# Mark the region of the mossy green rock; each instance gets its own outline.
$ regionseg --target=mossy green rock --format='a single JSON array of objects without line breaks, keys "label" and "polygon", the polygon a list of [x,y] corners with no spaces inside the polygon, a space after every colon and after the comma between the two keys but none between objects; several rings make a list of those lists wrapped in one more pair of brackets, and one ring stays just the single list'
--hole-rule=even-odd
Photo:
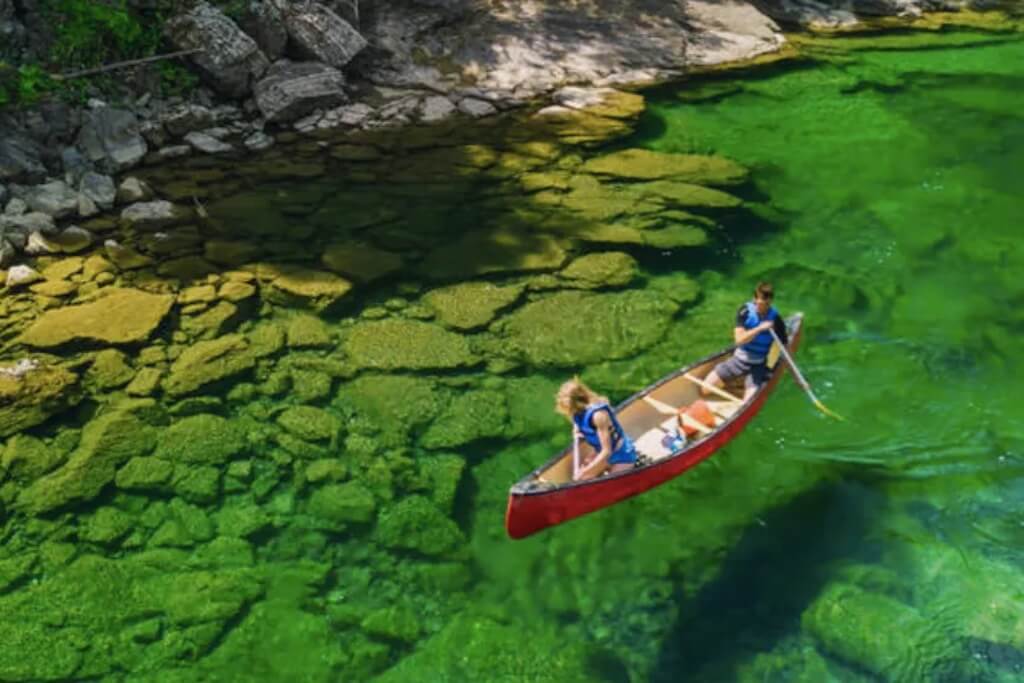
[{"label": "mossy green rock", "polygon": [[284,305],[309,307],[317,311],[324,311],[330,309],[352,289],[352,283],[332,273],[328,272],[293,266],[276,268],[276,275],[263,290],[263,296],[269,301]]},{"label": "mossy green rock", "polygon": [[399,605],[396,605],[374,611],[362,620],[361,627],[368,634],[385,639],[411,643],[415,642],[420,634],[419,619],[414,611]]},{"label": "mossy green rock", "polygon": [[220,492],[221,469],[213,466],[185,465],[176,465],[169,487],[178,495],[190,502],[202,504],[211,503],[216,500]]},{"label": "mossy green rock", "polygon": [[376,683],[420,683],[426,671],[434,681],[529,681],[533,683],[593,683],[595,676],[589,661],[588,648],[581,642],[563,639],[556,627],[536,623],[502,622],[469,610],[459,614],[440,632],[418,646],[415,652],[375,679]]},{"label": "mossy green rock", "polygon": [[447,331],[440,326],[419,321],[389,319],[385,320],[360,322],[349,332],[343,348],[354,364],[360,367],[388,370],[409,369],[441,369],[472,365],[478,361],[471,351],[468,342],[463,336]]},{"label": "mossy green rock", "polygon": [[16,371],[16,366],[0,365],[0,438],[8,436],[42,423],[52,415],[61,412],[80,401],[80,394],[77,388],[78,376],[66,368],[54,365],[38,364],[23,374]]},{"label": "mossy green rock", "polygon": [[251,241],[210,240],[205,243],[204,248],[205,259],[213,263],[226,266],[239,266],[258,259],[262,252],[262,248],[257,244]]},{"label": "mossy green rock", "polygon": [[643,197],[653,197],[670,205],[694,208],[715,209],[732,208],[742,205],[742,200],[734,195],[718,190],[691,183],[682,182],[675,180],[658,180],[629,185],[624,188]]},{"label": "mossy green rock", "polygon": [[670,154],[633,148],[607,154],[585,161],[581,170],[585,172],[625,179],[639,179],[646,180],[667,179],[704,185],[727,185],[743,183],[748,177],[749,171],[738,163],[721,157],[683,154]]},{"label": "mossy green rock", "polygon": [[401,269],[403,264],[402,257],[397,253],[386,251],[367,245],[351,244],[350,243],[329,245],[322,255],[322,261],[325,267],[334,272],[350,278],[361,283],[368,283],[391,274]]},{"label": "mossy green rock", "polygon": [[522,285],[506,286],[499,286],[486,282],[469,282],[432,290],[423,295],[423,301],[435,311],[438,320],[447,326],[462,330],[470,330],[484,326],[491,322],[500,311],[511,305],[519,299],[524,289]]},{"label": "mossy green rock", "polygon": [[655,293],[641,291],[601,294],[572,291],[557,293],[528,304],[494,326],[505,337],[511,355],[520,355],[529,362],[538,365],[573,367],[606,360],[629,357],[659,341],[680,305]]},{"label": "mossy green rock", "polygon": [[294,315],[288,322],[287,331],[287,345],[292,348],[313,348],[331,346],[330,332],[326,324],[318,317],[307,314]]},{"label": "mossy green rock", "polygon": [[508,413],[504,393],[488,390],[475,390],[461,393],[454,398],[440,415],[435,419],[419,441],[423,447],[433,449],[451,448],[463,445],[482,438],[497,438],[503,436],[508,418]]},{"label": "mossy green rock", "polygon": [[403,435],[432,421],[446,403],[448,395],[437,388],[432,381],[421,377],[371,374],[363,375],[343,385],[339,391],[339,402],[360,416],[367,418],[384,433],[395,433]]},{"label": "mossy green rock", "polygon": [[134,457],[122,466],[115,475],[115,483],[119,488],[127,490],[154,491],[163,490],[170,481],[174,471],[174,464],[162,459],[148,456],[146,457]]},{"label": "mossy green rock", "polygon": [[6,446],[0,453],[0,481],[7,477],[20,482],[29,482],[51,471],[63,463],[67,458],[66,453],[45,443],[36,437],[26,434],[17,434],[8,441]]},{"label": "mossy green rock", "polygon": [[155,455],[167,461],[177,463],[224,464],[245,450],[247,443],[245,430],[237,423],[213,414],[196,414],[176,421],[161,431]]},{"label": "mossy green rock", "polygon": [[466,460],[455,454],[438,454],[424,459],[420,462],[420,470],[430,482],[431,493],[430,498],[438,508],[446,514],[451,515],[453,511],[455,499],[466,465]]},{"label": "mossy green rock", "polygon": [[340,419],[323,409],[310,406],[298,406],[289,408],[280,414],[277,419],[278,424],[292,434],[304,440],[313,442],[320,441],[331,441],[336,438],[341,427]]},{"label": "mossy green rock", "polygon": [[196,315],[185,316],[181,321],[179,328],[193,338],[208,339],[219,336],[236,328],[241,319],[241,314],[238,306],[228,301],[219,301],[210,308]]},{"label": "mossy green rock", "polygon": [[623,252],[603,252],[585,255],[573,260],[568,266],[558,273],[560,277],[571,282],[573,286],[585,289],[598,289],[604,287],[619,287],[627,285],[636,278],[638,271],[638,264],[632,256]]},{"label": "mossy green rock", "polygon": [[194,392],[208,384],[234,376],[251,369],[255,364],[255,358],[249,347],[249,343],[243,335],[233,334],[216,339],[198,342],[184,351],[171,366],[169,375],[163,382],[163,389],[172,396],[179,396]]},{"label": "mossy green rock", "polygon": [[62,467],[38,480],[20,494],[17,500],[17,507],[33,514],[49,512],[73,502],[91,500],[106,486],[113,481],[118,467],[134,457],[144,455],[153,449],[156,431],[133,414],[136,408],[148,406],[143,401],[122,409],[116,407],[87,424],[78,447]]},{"label": "mossy green rock", "polygon": [[347,482],[345,483],[328,485],[317,489],[310,498],[308,510],[311,515],[321,520],[331,523],[333,528],[351,523],[364,523],[372,520],[376,511],[376,503],[372,494],[359,482]]},{"label": "mossy green rock", "polygon": [[115,388],[128,383],[134,375],[134,371],[127,361],[127,356],[122,352],[115,349],[106,349],[97,353],[92,364],[85,375],[85,382],[101,390]]},{"label": "mossy green rock", "polygon": [[27,345],[40,348],[52,348],[71,342],[96,342],[106,344],[123,344],[141,342],[148,338],[168,313],[174,301],[173,295],[155,294],[132,289],[110,289],[105,296],[89,303],[47,310],[21,337],[20,341]]},{"label": "mossy green rock", "polygon": [[85,518],[79,525],[78,535],[81,540],[93,543],[108,544],[115,542],[127,534],[135,525],[133,518],[126,513],[114,507],[104,506],[99,508],[92,514]]},{"label": "mossy green rock", "polygon": [[250,504],[232,505],[223,508],[216,513],[216,522],[218,533],[222,536],[244,538],[257,534],[269,527],[271,523],[270,515],[261,507]]},{"label": "mossy green rock", "polygon": [[558,269],[565,261],[566,255],[563,243],[549,235],[532,233],[522,229],[499,228],[468,232],[454,243],[436,248],[419,264],[418,269],[424,276],[438,280],[447,280],[469,278],[490,273],[543,271]]},{"label": "mossy green rock", "polygon": [[849,584],[831,583],[802,615],[803,628],[816,639],[825,650],[886,680],[956,680],[957,663],[966,660],[966,651],[944,634],[942,624],[926,617],[912,607],[882,595],[870,593]]},{"label": "mossy green rock", "polygon": [[382,545],[389,548],[414,551],[429,556],[440,556],[451,552],[460,546],[465,540],[461,531],[453,521],[441,512],[435,504],[423,496],[414,495],[405,498],[380,513],[376,533],[377,538]]}]

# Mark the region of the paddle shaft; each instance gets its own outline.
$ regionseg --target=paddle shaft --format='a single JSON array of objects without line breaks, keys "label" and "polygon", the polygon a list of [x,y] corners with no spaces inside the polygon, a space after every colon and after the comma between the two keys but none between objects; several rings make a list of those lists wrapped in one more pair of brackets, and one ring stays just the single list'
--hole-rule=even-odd
[{"label": "paddle shaft", "polygon": [[778,345],[781,353],[792,371],[797,382],[816,406],[823,412],[837,419],[844,419],[830,410],[817,398],[810,385],[804,377],[790,354],[773,329],[768,328],[773,338]]}]

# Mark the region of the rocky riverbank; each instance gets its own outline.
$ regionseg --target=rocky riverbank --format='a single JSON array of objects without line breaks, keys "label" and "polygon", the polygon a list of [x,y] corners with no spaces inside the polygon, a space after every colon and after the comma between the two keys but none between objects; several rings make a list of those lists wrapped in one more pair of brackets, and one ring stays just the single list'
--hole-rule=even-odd
[{"label": "rocky riverbank", "polygon": [[[138,89],[117,103],[92,98],[83,109],[54,100],[28,110],[0,112],[0,268],[14,265],[20,252],[34,255],[74,248],[92,239],[74,224],[113,207],[116,177],[135,167],[201,154],[235,157],[268,149],[285,130],[306,133],[333,128],[370,129],[416,123],[431,124],[454,117],[483,117],[544,98],[574,110],[599,101],[603,95],[563,89],[568,83],[595,86],[636,86],[678,77],[694,70],[746,62],[787,49],[782,27],[839,30],[862,28],[885,18],[932,28],[948,23],[979,23],[979,16],[966,12],[921,19],[925,10],[961,10],[973,5],[966,0],[870,0],[834,5],[812,1],[651,3],[628,1],[587,2],[568,8],[543,2],[517,3],[514,8],[496,3],[463,1],[391,3],[347,0],[319,3],[260,0],[232,17],[205,1],[172,17],[163,28],[168,44],[179,50],[196,50],[187,60],[204,85],[186,97],[160,98]],[[33,3],[0,0],[0,34],[8,38],[3,54],[30,60],[34,43],[45,44],[45,30]]]}]

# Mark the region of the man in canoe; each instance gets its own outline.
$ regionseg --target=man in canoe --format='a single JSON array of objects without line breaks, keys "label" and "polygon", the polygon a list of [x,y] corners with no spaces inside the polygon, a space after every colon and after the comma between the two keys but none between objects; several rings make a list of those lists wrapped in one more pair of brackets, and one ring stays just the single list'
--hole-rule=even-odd
[{"label": "man in canoe", "polygon": [[632,468],[637,461],[637,453],[633,443],[617,420],[607,398],[598,395],[576,377],[563,383],[556,396],[556,410],[572,422],[574,443],[581,437],[593,448],[594,454],[579,464],[574,474],[574,480],[592,479],[603,473],[607,467],[612,473]]},{"label": "man in canoe", "polygon": [[783,344],[789,344],[785,322],[772,304],[774,293],[771,283],[762,281],[758,283],[754,291],[754,298],[740,306],[735,317],[734,336],[737,347],[732,357],[716,366],[706,378],[706,383],[719,387],[731,379],[745,376],[744,400],[750,397],[771,375],[766,363],[767,357],[773,341],[772,328]]}]

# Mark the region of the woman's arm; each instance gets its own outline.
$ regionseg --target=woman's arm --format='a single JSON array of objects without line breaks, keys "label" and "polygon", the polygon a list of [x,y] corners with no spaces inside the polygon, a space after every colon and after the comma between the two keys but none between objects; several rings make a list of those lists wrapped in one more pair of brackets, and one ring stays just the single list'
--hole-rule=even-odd
[{"label": "woman's arm", "polygon": [[612,452],[611,421],[606,410],[595,411],[592,419],[598,435],[601,446],[600,451],[580,470],[579,479],[591,478],[601,471],[605,462],[610,456]]}]

